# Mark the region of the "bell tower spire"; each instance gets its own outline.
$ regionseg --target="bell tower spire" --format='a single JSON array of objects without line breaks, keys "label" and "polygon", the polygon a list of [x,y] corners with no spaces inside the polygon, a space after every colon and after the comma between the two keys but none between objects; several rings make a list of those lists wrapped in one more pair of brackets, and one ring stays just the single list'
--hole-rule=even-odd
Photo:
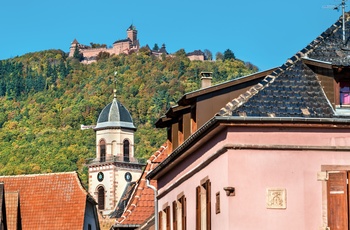
[{"label": "bell tower spire", "polygon": [[134,133],[136,130],[130,113],[117,99],[117,72],[115,70],[113,84],[113,101],[106,106],[101,112],[97,120],[97,124],[94,128],[96,135],[96,157],[88,162],[89,174],[89,192],[97,201],[99,210],[104,215],[108,215],[114,210],[122,196],[124,191],[133,180],[137,180],[140,176],[144,165],[138,161],[134,154]]}]

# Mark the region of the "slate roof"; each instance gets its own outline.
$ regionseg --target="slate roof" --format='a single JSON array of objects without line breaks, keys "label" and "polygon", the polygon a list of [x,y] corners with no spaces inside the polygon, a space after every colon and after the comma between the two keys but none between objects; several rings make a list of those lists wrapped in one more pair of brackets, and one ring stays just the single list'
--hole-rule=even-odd
[{"label": "slate roof", "polygon": [[133,122],[132,118],[128,110],[115,98],[114,98],[112,102],[107,105],[101,112],[97,121],[97,125],[96,125],[95,129],[118,128],[136,129],[133,123]]},{"label": "slate roof", "polygon": [[20,204],[22,223],[22,229],[76,229],[83,229],[84,223],[84,217],[87,200],[89,200],[95,204],[96,204],[84,188],[83,188],[76,172],[70,172],[66,173],[60,173],[42,174],[30,175],[8,176],[0,176],[0,182],[4,182],[5,186],[5,193],[18,191],[20,198]]},{"label": "slate roof", "polygon": [[[303,59],[314,59],[320,62],[324,62],[338,66],[350,66],[350,51],[344,48],[342,37],[342,17],[337,22],[328,29],[308,45],[271,74],[265,77],[261,82],[228,103],[225,107],[221,109],[218,115],[223,116],[258,117],[289,117],[322,118],[331,118],[336,116],[333,108],[326,96],[318,80],[316,75],[307,65],[303,63]],[[347,15],[346,20],[346,28],[350,27],[349,17]],[[348,30],[347,34],[350,34]]]},{"label": "slate roof", "polygon": [[125,42],[131,42],[131,39],[129,38],[125,38],[127,39],[123,39],[115,41],[113,44]]},{"label": "slate roof", "polygon": [[127,184],[125,189],[119,201],[115,211],[114,210],[110,216],[112,218],[117,218],[121,217],[130,199],[136,185],[136,182],[131,182]]},{"label": "slate roof", "polygon": [[[118,227],[130,225],[140,225],[152,216],[154,215],[154,192],[151,188],[147,187],[146,180],[146,175],[151,171],[161,162],[168,156],[167,145],[169,144],[165,143],[150,157],[144,170],[134,190],[132,197],[129,202],[127,207],[124,212],[121,216],[117,221],[115,227]],[[157,187],[157,183],[154,179],[150,181],[151,186]]]},{"label": "slate roof", "polygon": [[127,31],[132,30],[136,30],[136,27],[132,24],[128,27]]},{"label": "slate roof", "polygon": [[195,51],[186,54],[186,56],[204,56],[204,52],[203,52],[200,50],[193,50]]}]

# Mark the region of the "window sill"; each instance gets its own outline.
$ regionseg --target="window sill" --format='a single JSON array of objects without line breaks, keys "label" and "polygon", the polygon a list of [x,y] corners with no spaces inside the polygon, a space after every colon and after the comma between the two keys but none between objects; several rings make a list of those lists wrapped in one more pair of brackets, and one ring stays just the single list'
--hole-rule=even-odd
[{"label": "window sill", "polygon": [[340,107],[339,104],[337,107],[336,105],[335,114],[337,115],[346,116],[350,116],[350,106],[347,105],[345,106]]}]

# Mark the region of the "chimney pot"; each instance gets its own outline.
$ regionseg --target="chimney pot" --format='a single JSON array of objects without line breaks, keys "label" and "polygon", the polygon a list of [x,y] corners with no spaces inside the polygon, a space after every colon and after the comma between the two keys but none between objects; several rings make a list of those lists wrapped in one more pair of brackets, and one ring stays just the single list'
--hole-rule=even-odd
[{"label": "chimney pot", "polygon": [[212,84],[212,72],[202,72],[200,73],[202,77],[201,78],[201,86],[202,90],[204,88],[210,87]]}]

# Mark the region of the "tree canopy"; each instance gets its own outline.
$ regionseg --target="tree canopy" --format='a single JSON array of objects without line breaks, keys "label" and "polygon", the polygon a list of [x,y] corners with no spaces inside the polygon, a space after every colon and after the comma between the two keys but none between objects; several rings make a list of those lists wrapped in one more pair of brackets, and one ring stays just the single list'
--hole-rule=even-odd
[{"label": "tree canopy", "polygon": [[190,61],[184,54],[184,50],[179,50],[174,57],[157,58],[144,52],[135,53],[130,55],[104,56],[96,62],[89,65],[82,64],[74,58],[68,58],[65,53],[59,50],[49,50],[24,55],[16,58],[0,61],[0,141],[0,175],[10,175],[28,173],[60,172],[76,170],[80,172],[83,180],[87,180],[85,166],[86,159],[95,157],[95,134],[93,130],[80,130],[80,124],[90,125],[95,124],[101,110],[113,100],[114,72],[118,71],[117,82],[117,99],[128,109],[132,116],[137,130],[135,134],[135,153],[138,158],[148,158],[166,139],[166,130],[154,128],[154,123],[161,116],[185,93],[196,90],[200,88],[200,72],[205,71],[213,71],[213,84],[253,73],[258,70],[254,65],[238,60],[233,60],[212,62]]}]

